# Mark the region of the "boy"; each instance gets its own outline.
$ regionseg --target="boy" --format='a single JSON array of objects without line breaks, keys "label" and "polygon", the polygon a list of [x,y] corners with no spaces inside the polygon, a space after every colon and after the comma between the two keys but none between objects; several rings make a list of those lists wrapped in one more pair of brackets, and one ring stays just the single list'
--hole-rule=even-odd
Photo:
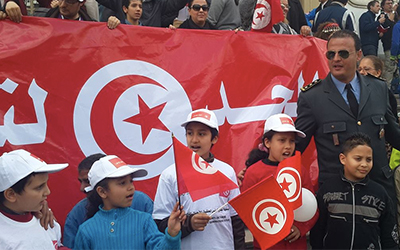
[{"label": "boy", "polygon": [[396,221],[391,200],[383,187],[374,181],[370,180],[368,176],[373,164],[371,143],[369,137],[362,133],[355,133],[344,142],[342,152],[339,156],[340,161],[343,166],[340,176],[334,177],[325,182],[320,188],[317,195],[318,206],[320,214],[317,223],[311,231],[311,244],[314,249],[389,249],[398,249],[398,235]]},{"label": "boy", "polygon": [[[185,209],[187,216],[185,223],[182,227],[182,241],[181,245],[182,249],[234,249],[244,249],[244,226],[240,218],[231,206],[227,206],[211,218],[207,213],[217,209],[228,201],[240,194],[239,188],[218,194],[214,194],[194,202],[187,193],[180,196],[180,200],[181,204]],[[227,164],[214,158],[213,154],[210,151],[212,147],[218,140],[218,122],[216,116],[213,112],[206,109],[200,109],[192,112],[188,115],[187,120],[180,126],[185,127],[187,143],[188,147],[195,152],[214,167],[219,170],[234,182],[237,183],[233,168]],[[171,165],[161,173],[154,203],[153,217],[158,225],[160,231],[164,232],[167,225],[168,217],[178,199],[178,195],[175,166]]]},{"label": "boy", "polygon": [[50,193],[47,183],[48,179],[48,173],[54,173],[66,168],[69,164],[46,164],[43,160],[24,150],[20,149],[8,153],[4,153],[0,158],[0,245],[2,249],[56,249],[60,246],[61,230],[59,223],[55,223],[55,227],[45,230],[40,224],[39,219],[33,216],[31,212],[37,212],[41,210],[45,201]]},{"label": "boy", "polygon": [[[122,9],[125,14],[125,19],[123,23],[124,23],[128,25],[142,25],[139,20],[141,18],[142,14],[142,8],[143,0],[122,0]],[[110,16],[108,19],[108,25],[107,23],[108,28],[113,29],[114,29],[122,22],[115,16]],[[117,8],[116,6],[113,7]],[[114,3],[117,4],[117,2]]]},{"label": "boy", "polygon": [[[76,204],[73,208],[68,214],[66,220],[64,228],[63,240],[63,244],[67,247],[73,249],[76,235],[79,227],[82,223],[86,221],[87,207],[88,201],[87,197]],[[94,163],[101,158],[107,156],[99,153],[88,156],[78,164],[78,179],[81,184],[79,190],[87,195],[90,194],[84,191],[86,187],[90,186],[88,178],[88,173]],[[131,207],[134,209],[151,214],[153,210],[153,202],[147,195],[142,192],[135,190]]]}]

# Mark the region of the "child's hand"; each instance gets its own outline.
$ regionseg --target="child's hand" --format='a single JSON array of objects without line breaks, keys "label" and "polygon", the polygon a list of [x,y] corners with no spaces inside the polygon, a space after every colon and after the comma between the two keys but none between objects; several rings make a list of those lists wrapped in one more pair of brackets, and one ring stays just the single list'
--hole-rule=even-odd
[{"label": "child's hand", "polygon": [[180,209],[178,209],[179,202],[178,204],[178,201],[175,205],[173,210],[170,215],[168,222],[168,234],[173,237],[174,237],[179,234],[179,233],[181,229],[181,223],[185,222],[186,216],[185,212],[182,205]]},{"label": "child's hand", "polygon": [[286,241],[290,241],[288,242],[291,243],[299,239],[301,235],[300,231],[299,230],[296,226],[293,225],[291,229],[291,233],[285,238]]},{"label": "child's hand", "polygon": [[49,207],[47,202],[45,199],[42,209],[39,211],[32,214],[37,218],[40,219],[40,223],[42,227],[46,230],[50,227],[49,226],[52,228],[54,228],[54,221],[56,221],[56,220],[53,213]]},{"label": "child's hand", "polygon": [[237,179],[239,187],[243,186],[242,185],[242,181],[243,181],[246,170],[246,168],[243,168],[237,175]]},{"label": "child's hand", "polygon": [[211,218],[210,216],[204,213],[197,213],[191,217],[191,221],[190,221],[192,228],[196,231],[203,231],[206,226]]}]

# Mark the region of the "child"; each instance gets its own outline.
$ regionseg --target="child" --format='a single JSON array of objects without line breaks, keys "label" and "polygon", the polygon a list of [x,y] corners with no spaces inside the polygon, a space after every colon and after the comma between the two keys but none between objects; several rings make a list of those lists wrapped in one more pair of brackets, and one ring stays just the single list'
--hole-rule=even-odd
[{"label": "child", "polygon": [[[237,196],[240,192],[238,188],[223,193],[211,195],[202,199],[193,202],[188,193],[180,195],[180,203],[185,206],[188,217],[182,228],[182,249],[235,249],[244,249],[244,225],[234,209],[230,206],[226,206],[221,211],[217,212],[213,218],[206,214],[215,210],[230,200]],[[232,167],[225,163],[216,159],[210,151],[212,147],[218,140],[218,122],[216,116],[213,112],[206,109],[200,109],[192,112],[188,115],[187,120],[180,126],[185,127],[187,144],[189,148],[195,152],[210,164],[236,183],[235,173]],[[178,194],[175,165],[171,165],[161,173],[154,203],[154,208],[153,217],[158,225],[160,231],[164,231],[169,212],[178,199]]]},{"label": "child", "polygon": [[[142,8],[143,0],[122,0],[122,7],[123,11],[125,14],[125,19],[124,23],[128,25],[142,25],[139,20],[141,18],[142,14]],[[114,29],[122,22],[115,16],[110,16],[108,19],[108,25],[107,23],[108,28],[113,29]]]},{"label": "child", "polygon": [[184,212],[180,212],[176,203],[173,208],[165,235],[159,232],[155,223],[149,214],[132,209],[131,205],[135,189],[132,180],[135,177],[141,177],[146,175],[147,171],[143,169],[132,168],[116,156],[110,155],[99,159],[93,165],[88,174],[90,186],[84,189],[88,192],[94,190],[88,196],[89,204],[87,218],[90,218],[80,226],[75,239],[74,249],[180,249],[180,235],[181,223],[186,217]]},{"label": "child", "polygon": [[[72,249],[74,245],[75,238],[79,227],[86,219],[88,199],[84,198],[74,206],[72,210],[68,214],[65,223],[64,227],[63,242],[64,246]],[[95,162],[106,155],[100,153],[94,154],[87,157],[79,163],[78,168],[78,179],[80,183],[80,189],[87,197],[88,193],[84,189],[89,186],[88,173],[94,163]],[[137,190],[135,190],[131,206],[134,209],[152,214],[153,208],[153,201],[145,194]]]},{"label": "child", "polygon": [[373,166],[373,154],[369,137],[362,133],[355,133],[344,142],[342,152],[339,157],[344,169],[337,177],[333,177],[325,182],[318,191],[317,198],[320,215],[318,221],[311,232],[311,244],[313,248],[320,249],[324,248],[333,249],[398,249],[398,235],[395,215],[393,208],[392,201],[382,186],[368,178],[368,174]]},{"label": "child", "polygon": [[[294,127],[294,123],[290,116],[283,114],[276,114],[269,117],[265,122],[264,131],[261,142],[257,149],[252,150],[246,163],[247,169],[245,173],[241,190],[244,191],[248,189],[270,175],[275,175],[276,173],[278,164],[285,159],[293,156],[295,149],[295,143],[296,135],[304,139],[305,134]],[[312,219],[306,222],[300,222],[294,221],[291,232],[285,239],[270,248],[272,249],[307,249],[306,234],[314,224],[318,217],[317,213]],[[301,174],[302,182],[302,186],[312,191],[312,186],[310,178],[307,171],[303,167]],[[255,250],[260,248],[260,247],[256,239],[253,242]]]},{"label": "child", "polygon": [[66,168],[69,164],[47,164],[42,160],[36,156],[24,150],[20,149],[8,153],[4,153],[0,158],[0,249],[57,249],[62,246],[60,241],[61,235],[61,229],[59,223],[54,223],[54,228],[50,228],[46,230],[40,225],[40,221],[32,215],[32,212],[37,212],[41,210],[45,201],[50,193],[47,183],[48,179],[48,173],[54,173]]}]

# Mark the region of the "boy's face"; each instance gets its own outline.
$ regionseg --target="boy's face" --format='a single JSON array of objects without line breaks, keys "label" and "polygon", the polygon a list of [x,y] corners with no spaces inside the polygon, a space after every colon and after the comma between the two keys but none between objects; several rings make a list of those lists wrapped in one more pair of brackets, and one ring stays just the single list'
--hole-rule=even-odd
[{"label": "boy's face", "polygon": [[16,199],[15,206],[12,210],[17,213],[36,212],[41,210],[44,202],[47,198],[50,193],[50,191],[47,185],[48,177],[48,173],[38,173],[31,177],[28,181],[24,188],[21,194],[16,194]]},{"label": "boy's face", "polygon": [[131,0],[129,5],[127,9],[124,5],[123,8],[123,9],[127,16],[128,16],[132,19],[136,21],[137,20],[139,20],[142,14],[142,2],[138,0]]},{"label": "boy's face", "polygon": [[265,146],[269,149],[269,155],[268,159],[275,162],[280,162],[287,158],[291,157],[292,156],[295,149],[295,133],[293,132],[277,132],[279,133],[275,133],[272,137],[271,140],[265,139],[264,142]]},{"label": "boy's face", "polygon": [[84,189],[86,189],[84,188],[90,186],[90,184],[88,178],[88,174],[89,170],[79,170],[78,173],[78,179],[80,183],[80,191],[84,193],[86,193]]},{"label": "boy's face", "polygon": [[131,206],[135,189],[133,184],[132,175],[128,175],[118,178],[113,178],[109,180],[108,185],[108,190],[104,190],[104,196],[99,195],[103,198],[104,207],[102,207],[106,210],[108,210],[120,207],[129,207]]},{"label": "boy's face", "polygon": [[340,160],[344,167],[344,175],[348,180],[356,182],[361,180],[365,178],[370,171],[373,165],[373,160],[372,151],[371,147],[364,145],[359,145],[346,154],[341,153],[339,156]]},{"label": "boy's face", "polygon": [[186,127],[186,134],[187,144],[190,149],[196,153],[201,157],[205,159],[209,158],[209,154],[210,152],[211,146],[217,142],[218,138],[218,136],[214,137],[211,141],[212,135],[211,131],[209,127],[201,123],[195,122],[190,122]]}]

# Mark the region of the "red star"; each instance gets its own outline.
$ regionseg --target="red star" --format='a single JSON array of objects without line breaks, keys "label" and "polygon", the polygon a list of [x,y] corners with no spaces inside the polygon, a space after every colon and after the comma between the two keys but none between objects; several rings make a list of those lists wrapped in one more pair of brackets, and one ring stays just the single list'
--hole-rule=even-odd
[{"label": "red star", "polygon": [[268,218],[263,222],[267,222],[271,224],[270,225],[271,229],[274,225],[275,224],[279,224],[277,220],[276,221],[277,214],[273,215],[272,215],[267,212]]},{"label": "red star", "polygon": [[135,115],[124,120],[126,122],[128,122],[136,124],[140,126],[141,127],[142,139],[142,143],[144,144],[149,134],[153,128],[156,129],[167,131],[169,131],[167,127],[163,124],[161,120],[159,120],[159,116],[163,109],[166,104],[166,103],[161,104],[153,108],[149,108],[145,102],[144,102],[140,96],[138,96],[139,100],[139,114]]},{"label": "red star", "polygon": [[258,19],[262,20],[263,16],[264,17],[266,16],[262,13],[264,12],[257,12],[257,16],[256,19]]},{"label": "red star", "polygon": [[281,188],[285,191],[285,190],[289,192],[290,192],[289,187],[292,183],[293,182],[287,182],[286,179],[285,177],[282,183],[280,183]]}]

